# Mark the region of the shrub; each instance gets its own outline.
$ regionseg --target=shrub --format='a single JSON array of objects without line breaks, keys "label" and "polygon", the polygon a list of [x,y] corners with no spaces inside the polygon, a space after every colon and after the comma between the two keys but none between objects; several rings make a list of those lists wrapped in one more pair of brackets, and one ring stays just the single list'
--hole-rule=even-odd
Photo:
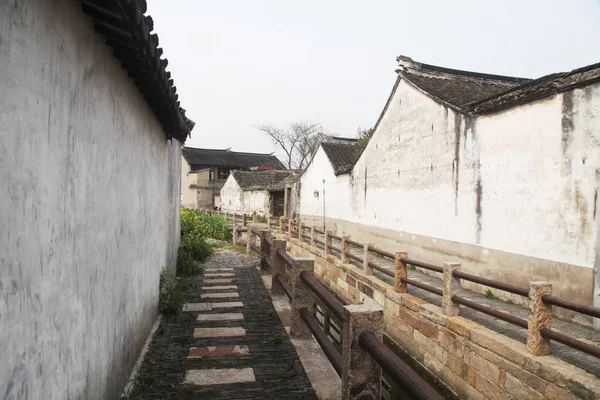
[{"label": "shrub", "polygon": [[176,277],[174,272],[166,267],[161,271],[159,285],[159,308],[160,312],[166,315],[178,315],[181,311],[184,301],[184,293],[185,282],[180,278]]},{"label": "shrub", "polygon": [[200,238],[196,238],[191,236],[186,236],[181,238],[181,246],[195,261],[202,262],[211,254],[211,247],[206,243],[204,239]]},{"label": "shrub", "polygon": [[231,232],[229,232],[226,218],[220,215],[215,215],[203,214],[194,210],[186,208],[181,208],[181,237],[190,236],[197,238],[212,238],[220,240],[231,240]]},{"label": "shrub", "polygon": [[195,260],[190,252],[182,245],[178,251],[177,262],[177,266],[176,270],[178,276],[187,276],[198,275],[201,270],[199,263]]}]

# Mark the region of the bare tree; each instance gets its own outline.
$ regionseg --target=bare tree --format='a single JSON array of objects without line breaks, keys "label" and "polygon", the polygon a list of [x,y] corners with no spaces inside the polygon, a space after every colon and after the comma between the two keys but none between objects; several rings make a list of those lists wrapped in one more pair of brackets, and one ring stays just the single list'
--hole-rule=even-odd
[{"label": "bare tree", "polygon": [[312,156],[316,151],[321,141],[327,137],[320,124],[307,122],[294,122],[286,129],[281,128],[273,125],[267,124],[256,126],[256,128],[270,137],[274,144],[281,148],[285,154],[286,158],[284,163],[290,169],[302,169],[306,167]]}]

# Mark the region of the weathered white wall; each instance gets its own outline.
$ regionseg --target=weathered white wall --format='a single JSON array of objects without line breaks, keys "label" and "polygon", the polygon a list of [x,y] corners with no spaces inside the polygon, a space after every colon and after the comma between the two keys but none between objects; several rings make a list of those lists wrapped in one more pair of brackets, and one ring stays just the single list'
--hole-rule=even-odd
[{"label": "weathered white wall", "polygon": [[181,207],[196,209],[198,208],[198,193],[196,189],[189,188],[192,185],[198,185],[198,174],[196,171],[192,172],[190,170],[190,166],[182,155],[181,160]]},{"label": "weathered white wall", "polygon": [[[323,198],[315,199],[313,193],[316,188],[321,194],[325,178],[325,209],[329,227],[353,234],[395,243],[418,250],[414,257],[436,251],[448,259],[458,259],[466,270],[501,281],[526,286],[528,281],[544,279],[554,283],[557,294],[588,304],[592,302],[593,283],[588,273],[595,263],[597,232],[594,210],[595,196],[599,186],[600,152],[600,83],[478,119],[468,118],[434,101],[406,82],[401,81],[370,142],[350,174],[335,177],[323,150],[319,151],[301,179],[301,214],[312,223],[323,224]],[[470,288],[483,289],[467,283]]]},{"label": "weathered white wall", "polygon": [[262,214],[267,214],[269,211],[269,192],[265,190],[244,191],[240,187],[232,175],[230,175],[221,190],[220,194],[222,211],[231,212],[253,214],[253,213]]},{"label": "weathered white wall", "polygon": [[121,391],[157,315],[159,273],[162,267],[175,264],[179,235],[180,175],[180,142],[168,140],[144,99],[82,11],[80,2],[71,0],[8,0],[0,3],[0,203],[0,394],[6,400],[116,399]]}]

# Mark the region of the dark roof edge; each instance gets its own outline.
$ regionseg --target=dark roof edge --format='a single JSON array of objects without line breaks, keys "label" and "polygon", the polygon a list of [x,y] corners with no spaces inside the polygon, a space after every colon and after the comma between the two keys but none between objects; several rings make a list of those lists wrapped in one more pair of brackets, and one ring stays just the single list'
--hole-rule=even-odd
[{"label": "dark roof edge", "polygon": [[493,104],[494,101],[500,101],[519,91],[524,92],[538,85],[544,84],[548,85],[557,81],[568,78],[574,75],[588,72],[596,69],[600,69],[600,63],[595,63],[566,72],[562,72],[549,74],[484,99],[471,103],[466,106],[466,111],[474,115],[482,115],[494,113],[539,100],[563,92],[592,84],[600,81],[600,75],[572,83],[565,83],[562,85],[551,85],[548,90],[523,96],[510,102]]},{"label": "dark roof edge", "polygon": [[244,152],[232,151],[228,149],[217,149],[197,148],[187,146],[183,146],[183,148],[190,150],[196,150],[211,151],[224,152],[228,152],[238,154],[253,155],[270,156],[274,156],[274,152],[268,153],[260,153]]},{"label": "dark roof edge", "polygon": [[122,67],[126,69],[153,112],[161,124],[165,133],[168,138],[175,138],[184,143],[196,123],[185,117],[185,110],[180,107],[176,87],[170,73],[165,69],[168,64],[168,59],[162,59],[163,49],[158,47],[159,41],[157,34],[152,34],[154,27],[152,17],[143,15],[147,12],[147,4],[145,0],[113,0],[109,2],[102,0],[81,0],[83,12],[93,19],[95,30],[104,36],[106,44],[112,48],[114,56],[120,60]]}]

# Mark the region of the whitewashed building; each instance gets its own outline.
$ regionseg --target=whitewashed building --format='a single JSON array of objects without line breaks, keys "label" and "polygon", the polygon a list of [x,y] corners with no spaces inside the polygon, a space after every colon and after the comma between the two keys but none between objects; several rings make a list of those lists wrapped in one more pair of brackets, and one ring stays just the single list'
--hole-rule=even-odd
[{"label": "whitewashed building", "polygon": [[[578,303],[600,305],[600,255],[598,206],[600,173],[600,64],[532,80],[460,71],[419,63],[400,56],[397,82],[376,124],[373,136],[352,167],[334,174],[323,152],[319,151],[301,178],[301,216],[307,223],[327,226],[360,240],[373,241],[385,249],[407,251],[414,258],[439,264],[449,260],[460,261],[465,271],[496,280],[526,287],[528,282],[538,280],[550,281],[554,286],[554,293]],[[555,310],[566,317],[574,316],[566,310]],[[519,297],[498,293],[514,301],[521,301]],[[484,290],[477,285],[465,283],[472,290]],[[580,322],[591,323],[589,319],[577,315]],[[314,196],[317,191],[325,196]]]},{"label": "whitewashed building", "polygon": [[222,211],[239,213],[268,215],[277,216],[282,216],[284,212],[284,192],[285,186],[283,181],[287,178],[291,178],[295,176],[295,171],[232,171],[221,190],[221,207]]},{"label": "whitewashed building", "polygon": [[179,239],[181,146],[194,126],[179,105],[176,90],[162,54],[145,1],[9,0],[0,2],[0,396],[6,400],[118,399],[158,314],[159,276],[163,267],[175,268]]}]

